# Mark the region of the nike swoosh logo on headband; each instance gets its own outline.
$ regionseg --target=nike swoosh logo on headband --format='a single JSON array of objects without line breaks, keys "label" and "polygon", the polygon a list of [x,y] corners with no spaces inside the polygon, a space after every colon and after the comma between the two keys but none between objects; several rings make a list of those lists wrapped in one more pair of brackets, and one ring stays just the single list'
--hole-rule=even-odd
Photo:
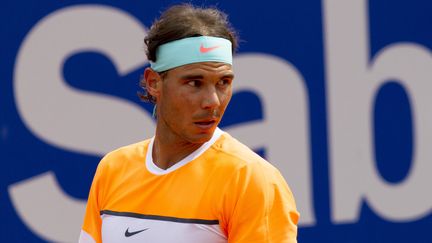
[{"label": "nike swoosh logo on headband", "polygon": [[201,53],[206,53],[220,47],[221,46],[206,47],[203,46],[203,44],[201,44],[200,49],[199,49]]}]

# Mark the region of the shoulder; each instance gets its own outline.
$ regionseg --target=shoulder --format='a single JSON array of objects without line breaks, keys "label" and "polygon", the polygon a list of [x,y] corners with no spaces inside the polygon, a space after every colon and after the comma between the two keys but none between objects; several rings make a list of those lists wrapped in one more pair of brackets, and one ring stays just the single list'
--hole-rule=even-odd
[{"label": "shoulder", "polygon": [[[292,193],[285,179],[279,170],[269,162],[257,154],[248,147],[231,136],[225,132],[213,147],[218,153],[218,162],[224,165],[230,169],[230,173],[225,173],[225,176],[228,187],[235,188],[235,187],[252,188],[257,192],[262,191],[262,193],[270,195],[277,191],[281,191],[292,198]],[[259,195],[260,193],[254,194]]]},{"label": "shoulder", "polygon": [[[224,174],[225,187],[221,191],[221,205],[230,212],[234,212],[236,209],[240,212],[244,213],[243,209],[247,208],[262,212],[262,218],[270,217],[270,211],[277,207],[278,214],[291,211],[297,213],[296,209],[294,197],[288,185],[279,170],[267,161],[259,156],[246,146],[232,137],[228,134],[224,134],[214,147],[215,150],[220,151],[218,155],[221,159],[217,161],[232,169]],[[227,218],[239,217],[241,218],[244,216],[232,215]]]},{"label": "shoulder", "polygon": [[248,147],[227,133],[223,133],[216,143],[211,147],[217,152],[219,157],[224,158],[224,162],[229,164],[239,169],[244,167],[257,168],[273,171],[277,170],[273,165],[263,158],[256,153]]},{"label": "shoulder", "polygon": [[120,167],[129,166],[135,163],[143,162],[145,157],[147,148],[150,141],[150,139],[142,141],[121,147],[114,150],[106,154],[101,160],[98,166],[98,169],[105,170],[114,170]]}]

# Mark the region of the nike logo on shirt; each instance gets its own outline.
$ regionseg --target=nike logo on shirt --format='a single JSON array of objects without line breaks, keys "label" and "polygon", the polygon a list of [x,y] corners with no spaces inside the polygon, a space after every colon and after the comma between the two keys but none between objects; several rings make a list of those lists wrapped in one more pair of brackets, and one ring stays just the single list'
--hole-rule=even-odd
[{"label": "nike logo on shirt", "polygon": [[129,228],[127,228],[127,230],[125,232],[125,237],[129,237],[142,232],[148,230],[149,228],[144,229],[136,231],[129,232]]}]

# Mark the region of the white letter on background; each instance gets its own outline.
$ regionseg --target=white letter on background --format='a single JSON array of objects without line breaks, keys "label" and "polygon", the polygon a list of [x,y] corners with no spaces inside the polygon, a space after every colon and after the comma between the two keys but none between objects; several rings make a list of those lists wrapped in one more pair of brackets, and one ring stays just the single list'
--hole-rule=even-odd
[{"label": "white letter on background", "polygon": [[[126,13],[114,8],[100,5],[83,5],[59,10],[41,20],[29,33],[22,45],[18,54],[14,76],[14,90],[17,107],[22,120],[31,132],[47,143],[67,150],[102,155],[116,147],[140,140],[146,134],[151,136],[154,132],[154,124],[149,114],[132,102],[106,95],[82,91],[70,88],[63,80],[63,65],[65,60],[73,54],[85,51],[94,51],[105,54],[114,64],[121,76],[144,65],[146,61],[141,44],[147,30],[137,21]],[[76,200],[64,194],[52,173],[48,173],[11,185],[9,189],[12,200],[17,211],[21,218],[30,229],[44,239],[56,242],[75,242],[78,238],[80,225],[84,214],[85,202]]]},{"label": "white letter on background", "polygon": [[[394,221],[409,221],[418,219],[430,213],[432,206],[432,194],[428,193],[432,182],[432,151],[429,147],[432,143],[432,113],[430,109],[432,85],[432,57],[429,51],[419,45],[407,43],[390,45],[384,48],[371,60],[370,54],[367,8],[367,1],[325,0],[324,5],[325,44],[326,49],[327,93],[329,117],[331,190],[332,219],[337,223],[354,222],[358,220],[361,203],[365,201],[382,218]],[[373,130],[373,112],[375,96],[381,86],[390,80],[398,81],[405,89],[410,99],[414,132],[414,146],[412,166],[406,179],[396,184],[391,184],[382,179],[375,165]]]},{"label": "white letter on background", "polygon": [[258,54],[242,54],[235,58],[234,68],[236,73],[236,77],[234,85],[234,91],[251,91],[259,96],[262,103],[264,116],[264,121],[236,125],[227,130],[249,146],[255,148],[265,147],[267,154],[267,159],[279,169],[289,184],[295,196],[297,206],[301,214],[300,225],[306,226],[315,224],[315,218],[313,210],[312,185],[309,133],[308,97],[303,78],[294,66],[284,60],[270,55]]}]

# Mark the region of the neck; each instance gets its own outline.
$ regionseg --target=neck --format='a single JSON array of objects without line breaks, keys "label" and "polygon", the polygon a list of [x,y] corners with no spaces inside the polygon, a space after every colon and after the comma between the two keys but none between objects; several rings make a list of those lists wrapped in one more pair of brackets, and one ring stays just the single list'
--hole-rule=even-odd
[{"label": "neck", "polygon": [[164,136],[160,134],[156,131],[155,139],[154,139],[152,155],[154,164],[162,169],[167,169],[180,161],[199,148],[203,143],[191,143],[187,141],[182,140],[175,136]]}]

